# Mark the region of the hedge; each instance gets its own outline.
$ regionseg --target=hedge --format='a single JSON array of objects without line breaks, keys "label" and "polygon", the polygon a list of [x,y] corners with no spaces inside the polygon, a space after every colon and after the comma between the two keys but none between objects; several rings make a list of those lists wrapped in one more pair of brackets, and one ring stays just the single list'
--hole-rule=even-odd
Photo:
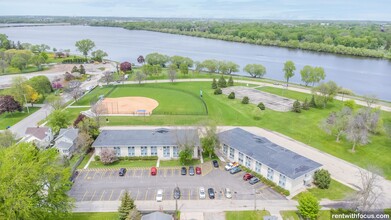
[{"label": "hedge", "polygon": [[290,191],[283,188],[277,185],[277,184],[261,175],[261,174],[255,172],[248,168],[241,165],[242,166],[240,166],[242,170],[248,173],[250,173],[254,176],[258,177],[262,182],[270,187],[281,194],[286,195],[284,196],[288,196],[290,195]]},{"label": "hedge", "polygon": [[157,160],[158,158],[158,156],[126,156],[122,157],[118,157],[119,160],[131,161],[132,160]]}]

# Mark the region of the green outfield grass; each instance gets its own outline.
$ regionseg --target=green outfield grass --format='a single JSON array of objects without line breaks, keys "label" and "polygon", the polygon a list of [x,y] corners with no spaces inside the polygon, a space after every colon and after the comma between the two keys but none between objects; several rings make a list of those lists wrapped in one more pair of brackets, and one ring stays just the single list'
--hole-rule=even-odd
[{"label": "green outfield grass", "polygon": [[[0,114],[0,130],[6,129],[8,125],[9,126],[13,126],[14,125],[25,118],[26,117],[32,114],[41,108],[31,107],[29,107],[30,114],[27,113],[26,108],[25,110],[24,108],[25,112],[15,112],[11,114],[12,113],[6,113]],[[35,125],[30,125],[33,126],[37,126]]]}]

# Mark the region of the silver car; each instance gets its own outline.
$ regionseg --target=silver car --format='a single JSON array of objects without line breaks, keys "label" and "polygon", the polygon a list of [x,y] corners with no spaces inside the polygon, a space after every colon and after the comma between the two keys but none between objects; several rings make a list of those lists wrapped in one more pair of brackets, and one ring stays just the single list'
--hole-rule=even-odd
[{"label": "silver car", "polygon": [[205,199],[206,197],[205,191],[204,187],[200,187],[199,190],[199,198],[201,199]]}]

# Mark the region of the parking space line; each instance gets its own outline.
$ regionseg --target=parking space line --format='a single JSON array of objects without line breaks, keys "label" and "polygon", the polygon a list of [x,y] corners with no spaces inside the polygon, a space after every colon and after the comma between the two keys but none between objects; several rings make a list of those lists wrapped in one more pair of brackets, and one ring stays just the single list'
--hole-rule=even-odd
[{"label": "parking space line", "polygon": [[87,172],[84,178],[85,179],[87,179],[88,176],[90,171],[88,169]]},{"label": "parking space line", "polygon": [[95,179],[95,176],[99,173],[103,171],[101,171],[97,172],[99,171],[95,171],[95,172],[92,178]]},{"label": "parking space line", "polygon": [[102,201],[103,195],[104,195],[106,191],[104,189],[99,200],[100,201]]},{"label": "parking space line", "polygon": [[144,197],[144,201],[147,200],[148,191],[150,190],[147,189]]},{"label": "parking space line", "polygon": [[107,172],[108,171],[103,171],[105,172],[100,172],[102,173],[100,178],[102,179],[103,177]]},{"label": "parking space line", "polygon": [[122,189],[117,200],[120,200],[122,197],[122,193],[123,195],[124,190]]},{"label": "parking space line", "polygon": [[90,200],[91,201],[92,201],[96,193],[96,190],[95,190]]},{"label": "parking space line", "polygon": [[87,189],[83,196],[81,200],[82,201],[84,201],[84,199],[86,195],[88,192],[88,191]]}]

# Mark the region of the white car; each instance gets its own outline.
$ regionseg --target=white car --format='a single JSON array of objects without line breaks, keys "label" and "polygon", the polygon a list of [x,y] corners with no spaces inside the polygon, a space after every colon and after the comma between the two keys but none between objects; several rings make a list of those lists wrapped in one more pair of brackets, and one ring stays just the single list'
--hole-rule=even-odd
[{"label": "white car", "polygon": [[205,199],[206,197],[205,191],[204,187],[200,187],[199,190],[199,198],[201,199]]},{"label": "white car", "polygon": [[164,190],[160,189],[157,191],[156,200],[158,202],[162,202],[163,200],[163,191]]},{"label": "white car", "polygon": [[229,162],[231,163],[227,163],[225,166],[225,170],[229,171],[232,167],[233,165],[233,163]]},{"label": "white car", "polygon": [[225,188],[225,190],[224,190],[226,198],[231,199],[232,197],[232,193],[230,189],[229,188]]}]

